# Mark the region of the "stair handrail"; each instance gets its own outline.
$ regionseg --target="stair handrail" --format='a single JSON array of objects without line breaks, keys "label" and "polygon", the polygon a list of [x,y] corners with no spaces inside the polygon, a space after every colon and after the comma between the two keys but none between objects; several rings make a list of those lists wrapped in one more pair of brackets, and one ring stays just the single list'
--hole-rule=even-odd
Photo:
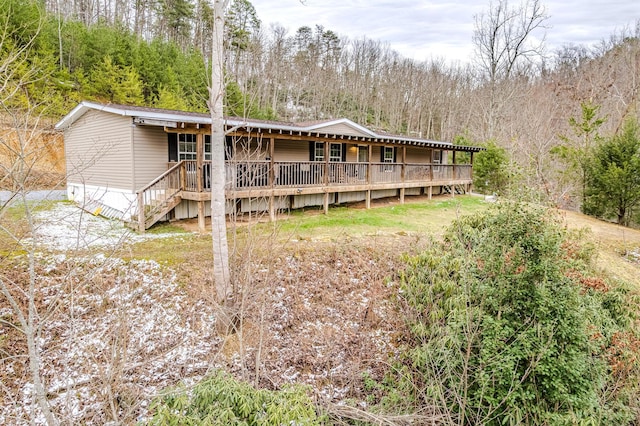
[{"label": "stair handrail", "polygon": [[180,176],[180,170],[182,170],[184,165],[184,161],[180,161],[146,185],[137,191],[136,190],[138,215],[138,228],[140,232],[144,232],[147,228],[146,223],[148,217],[153,217],[153,215],[163,207],[158,206],[148,211],[145,210],[145,193],[150,190],[156,185],[168,177],[177,172],[178,172],[178,185],[173,193],[165,194],[165,201],[180,193],[184,188],[184,180]]},{"label": "stair handrail", "polygon": [[[136,191],[136,194],[142,193],[157,183],[165,177],[173,172],[177,169],[181,167],[182,167],[185,162],[186,161],[182,160],[181,161],[177,163],[171,167],[166,171],[144,186]],[[180,190],[185,190],[181,186]],[[182,186],[182,181],[181,184]]]}]

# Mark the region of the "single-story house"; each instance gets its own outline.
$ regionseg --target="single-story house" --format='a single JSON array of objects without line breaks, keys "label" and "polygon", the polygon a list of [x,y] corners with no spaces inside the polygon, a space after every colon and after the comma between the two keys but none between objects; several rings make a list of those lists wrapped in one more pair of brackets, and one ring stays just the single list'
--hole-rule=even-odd
[{"label": "single-story house", "polygon": [[[347,119],[336,119],[302,123],[289,123],[229,117],[225,119],[226,133],[226,195],[228,213],[265,211],[274,219],[276,210],[322,205],[326,211],[331,204],[364,201],[369,208],[371,199],[397,196],[402,203],[407,195],[451,193],[468,191],[472,182],[473,153],[481,148],[376,132]],[[200,225],[204,230],[204,217],[209,215],[210,186],[211,118],[206,114],[122,105],[81,102],[54,127],[64,132],[68,197],[96,213],[129,221],[142,232],[157,221],[198,217]]]}]

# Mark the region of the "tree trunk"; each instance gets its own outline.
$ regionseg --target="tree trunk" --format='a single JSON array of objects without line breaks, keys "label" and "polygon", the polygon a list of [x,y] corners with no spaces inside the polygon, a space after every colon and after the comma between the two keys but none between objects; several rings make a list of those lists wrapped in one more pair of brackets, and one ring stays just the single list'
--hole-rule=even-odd
[{"label": "tree trunk", "polygon": [[226,230],[225,199],[225,140],[223,106],[224,83],[223,62],[224,55],[223,48],[224,20],[224,11],[228,0],[214,0],[214,23],[211,56],[211,84],[209,88],[209,107],[212,121],[211,138],[212,163],[211,168],[211,218],[214,264],[213,272],[217,298],[220,303],[224,303],[230,294],[231,283],[228,258],[229,254]]}]

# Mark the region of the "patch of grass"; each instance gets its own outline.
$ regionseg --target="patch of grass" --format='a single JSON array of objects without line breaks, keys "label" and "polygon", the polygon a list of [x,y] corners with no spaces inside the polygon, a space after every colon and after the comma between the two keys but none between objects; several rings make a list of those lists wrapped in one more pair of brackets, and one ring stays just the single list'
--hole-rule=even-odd
[{"label": "patch of grass", "polygon": [[206,234],[202,235],[187,233],[182,233],[175,236],[160,238],[153,238],[139,242],[128,247],[125,258],[154,260],[159,263],[174,267],[187,262],[197,261],[200,257],[207,258],[211,258],[211,236]]},{"label": "patch of grass", "polygon": [[189,232],[183,228],[173,223],[169,222],[158,222],[146,231],[146,233],[151,234],[188,234]]},{"label": "patch of grass", "polygon": [[430,200],[410,201],[406,203],[374,208],[367,210],[348,207],[331,207],[327,215],[319,213],[309,214],[296,213],[279,223],[281,234],[291,234],[303,237],[315,237],[322,236],[331,237],[343,235],[356,236],[380,233],[439,233],[443,228],[460,215],[467,214],[482,210],[488,206],[482,198],[471,196],[456,196],[455,198],[447,197],[440,197]]}]

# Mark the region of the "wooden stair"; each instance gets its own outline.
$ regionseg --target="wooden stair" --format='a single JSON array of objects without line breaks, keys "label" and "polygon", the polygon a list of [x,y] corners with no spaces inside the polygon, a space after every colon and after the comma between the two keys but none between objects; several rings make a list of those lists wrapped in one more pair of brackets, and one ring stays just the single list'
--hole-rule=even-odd
[{"label": "wooden stair", "polygon": [[[182,196],[176,195],[164,200],[163,200],[155,206],[151,206],[152,208],[145,212],[145,230],[148,229],[156,223],[163,218],[177,206],[182,200]],[[146,209],[149,206],[145,206]]]},{"label": "wooden stair", "polygon": [[175,165],[141,189],[137,191],[137,206],[138,210],[137,219],[131,226],[142,232],[149,228],[162,219],[182,201],[182,192],[184,188],[185,174],[184,160]]}]

